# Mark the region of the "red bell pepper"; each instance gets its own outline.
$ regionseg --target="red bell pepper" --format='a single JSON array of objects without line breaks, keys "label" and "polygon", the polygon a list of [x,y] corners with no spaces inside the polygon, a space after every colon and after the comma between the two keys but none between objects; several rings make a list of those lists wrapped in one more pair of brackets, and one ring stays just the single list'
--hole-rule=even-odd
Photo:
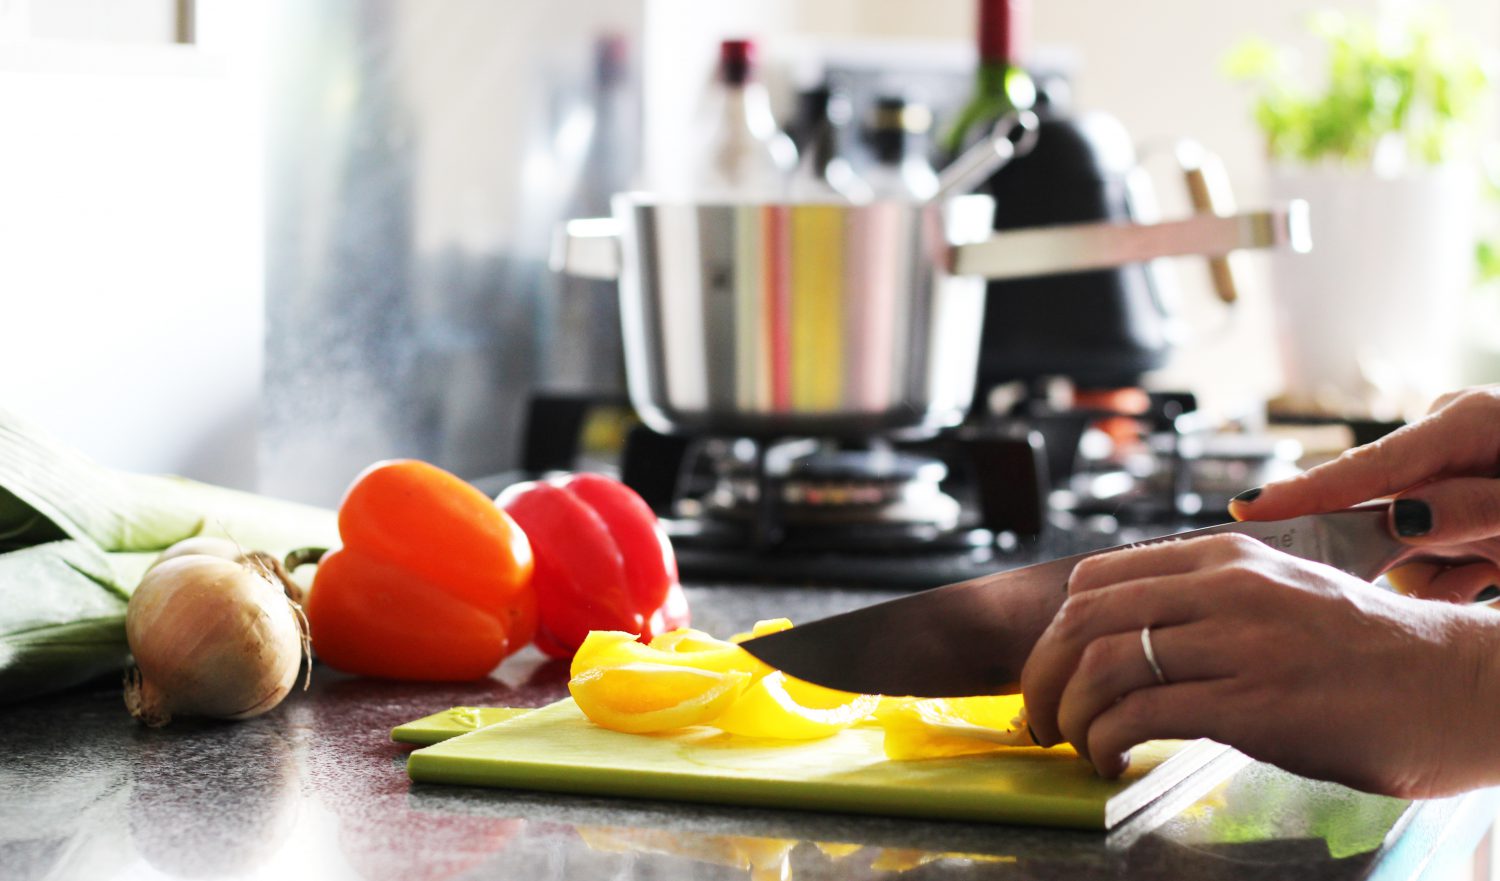
[{"label": "red bell pepper", "polygon": [[539,619],[535,642],[544,652],[557,657],[571,657],[591,630],[617,630],[638,634],[642,640],[687,624],[689,612],[669,540],[649,507],[632,489],[617,481],[599,474],[581,473],[550,481],[519,484],[506,490],[496,502],[517,522],[530,540],[535,562],[532,584],[537,598]]}]

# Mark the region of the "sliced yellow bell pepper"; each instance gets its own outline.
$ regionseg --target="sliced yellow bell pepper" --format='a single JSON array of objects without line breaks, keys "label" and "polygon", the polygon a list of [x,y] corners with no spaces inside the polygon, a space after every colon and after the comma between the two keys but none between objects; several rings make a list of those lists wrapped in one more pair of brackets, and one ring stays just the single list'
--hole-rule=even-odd
[{"label": "sliced yellow bell pepper", "polygon": [[698,631],[680,629],[658,636],[649,645],[638,642],[633,634],[617,631],[591,631],[574,657],[570,669],[571,677],[594,668],[643,663],[692,668],[720,672],[739,671],[758,678],[772,669],[737,645],[712,638]]},{"label": "sliced yellow bell pepper", "polygon": [[791,621],[783,618],[760,621],[749,631],[721,641],[701,631],[681,628],[656,636],[649,644],[641,644],[631,632],[591,631],[573,659],[570,689],[583,712],[598,725],[625,732],[656,732],[696,725],[710,725],[737,736],[799,740],[821,738],[868,720],[884,729],[886,754],[893,759],[914,759],[990,752],[1005,748],[1034,746],[1025,725],[1020,695],[928,700],[860,695],[825,688],[773,670],[737,645],[741,641],[791,628]]},{"label": "sliced yellow bell pepper", "polygon": [[736,644],[741,643],[749,639],[793,628],[793,624],[788,618],[780,618],[759,620],[753,626],[751,631],[738,633],[731,636],[729,641]]},{"label": "sliced yellow bell pepper", "polygon": [[[590,632],[572,662],[570,689],[582,709],[596,724],[622,731],[662,731],[674,725],[712,724],[734,735],[791,739],[809,739],[828,736],[871,715],[879,698],[835,691],[784,676],[758,660],[734,642],[718,640],[700,631],[682,628],[657,636],[648,646],[638,642],[632,633],[612,631]],[[708,681],[674,674],[673,670],[743,676],[749,687],[725,703],[721,691],[704,697],[714,687]],[[757,622],[750,632],[736,636],[740,639],[781,631],[793,626],[784,618]],[[611,688],[640,689],[637,695],[612,694]],[[629,670],[611,677],[608,670]],[[710,707],[721,711],[710,717]]]},{"label": "sliced yellow bell pepper", "polygon": [[1020,695],[955,698],[889,700],[882,703],[876,712],[876,719],[885,730],[884,750],[888,758],[902,760],[945,757],[986,753],[1017,747],[1037,747],[1025,723],[1023,700]]},{"label": "sliced yellow bell pepper", "polygon": [[569,690],[580,709],[588,718],[600,726],[628,733],[653,733],[702,724],[715,718],[731,705],[749,683],[750,675],[739,671],[722,672],[702,670],[689,667],[643,663],[630,663],[584,670],[570,680]]},{"label": "sliced yellow bell pepper", "polygon": [[656,636],[649,642],[650,647],[665,651],[680,652],[701,652],[721,649],[730,643],[713,637],[702,631],[690,628],[678,628]]},{"label": "sliced yellow bell pepper", "polygon": [[802,740],[826,737],[851,726],[872,713],[879,702],[879,697],[832,690],[790,677],[778,670],[755,681],[721,716],[709,723],[725,731],[742,736]]}]

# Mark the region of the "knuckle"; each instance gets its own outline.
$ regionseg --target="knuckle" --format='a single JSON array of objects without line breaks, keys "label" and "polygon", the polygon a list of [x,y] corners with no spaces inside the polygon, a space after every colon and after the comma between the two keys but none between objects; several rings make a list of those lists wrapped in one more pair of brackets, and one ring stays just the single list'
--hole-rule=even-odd
[{"label": "knuckle", "polygon": [[1281,583],[1278,579],[1276,568],[1246,559],[1233,562],[1222,568],[1217,579],[1220,589],[1235,597],[1243,610],[1261,609],[1275,602],[1274,597],[1282,596],[1277,590]]},{"label": "knuckle", "polygon": [[[1337,458],[1348,467],[1379,472],[1389,471],[1391,443],[1387,441],[1397,435],[1393,433],[1385,438],[1347,450]],[[1397,431],[1410,429],[1410,425]]]},{"label": "knuckle", "polygon": [[1224,560],[1235,560],[1258,553],[1264,549],[1265,545],[1258,539],[1250,535],[1238,533],[1227,533],[1212,537],[1215,549]]},{"label": "knuckle", "polygon": [[1427,412],[1429,416],[1442,410],[1449,406],[1465,392],[1463,391],[1453,391],[1444,393],[1438,396],[1430,405]]},{"label": "knuckle", "polygon": [[1500,409],[1500,386],[1486,386],[1466,389],[1455,393],[1447,406],[1456,409],[1487,412]]},{"label": "knuckle", "polygon": [[1068,581],[1069,589],[1073,590],[1086,589],[1093,586],[1099,582],[1100,571],[1104,566],[1104,556],[1100,555],[1085,558],[1077,563],[1070,574]]},{"label": "knuckle", "polygon": [[1497,416],[1500,416],[1500,387],[1467,389],[1456,394],[1451,401],[1429,415],[1426,419],[1438,422],[1455,431],[1462,430],[1459,425],[1483,429],[1492,425]]},{"label": "knuckle", "polygon": [[1227,563],[1221,567],[1220,572],[1225,582],[1233,585],[1262,583],[1267,580],[1267,576],[1263,568],[1259,567],[1249,560],[1241,558]]},{"label": "knuckle", "polygon": [[1058,636],[1067,642],[1073,640],[1084,630],[1089,614],[1088,609],[1094,604],[1090,594],[1077,594],[1069,597],[1064,601],[1055,616],[1053,626]]},{"label": "knuckle", "polygon": [[1085,647],[1080,656],[1077,668],[1078,675],[1090,680],[1099,678],[1119,664],[1111,645],[1107,640],[1094,640]]},{"label": "knuckle", "polygon": [[1238,570],[1246,565],[1247,561],[1255,559],[1265,552],[1265,544],[1253,536],[1236,533],[1225,533],[1201,539],[1204,543],[1203,568]]}]

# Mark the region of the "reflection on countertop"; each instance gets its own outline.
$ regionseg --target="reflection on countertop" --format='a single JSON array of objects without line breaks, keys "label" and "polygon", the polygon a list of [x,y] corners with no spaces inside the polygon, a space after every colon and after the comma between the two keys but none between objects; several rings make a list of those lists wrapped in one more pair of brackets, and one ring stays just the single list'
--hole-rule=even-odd
[{"label": "reflection on countertop", "polygon": [[[407,748],[389,741],[391,727],[454,706],[540,706],[565,694],[566,664],[528,653],[508,661],[493,678],[479,683],[430,685],[355,679],[318,667],[311,691],[297,694],[267,716],[239,723],[186,723],[158,731],[138,727],[123,710],[118,688],[107,685],[0,709],[0,878],[204,878],[437,879],[505,877],[541,881],[578,878],[867,879],[906,873],[920,878],[1310,878],[1410,877],[1439,857],[1464,863],[1500,806],[1500,794],[1488,791],[1415,805],[1305,780],[1253,763],[1204,796],[1128,823],[1109,834],[412,784],[403,773]],[[773,611],[805,621],[882,598],[875,592],[728,587],[689,589],[700,627],[730,633]]]}]

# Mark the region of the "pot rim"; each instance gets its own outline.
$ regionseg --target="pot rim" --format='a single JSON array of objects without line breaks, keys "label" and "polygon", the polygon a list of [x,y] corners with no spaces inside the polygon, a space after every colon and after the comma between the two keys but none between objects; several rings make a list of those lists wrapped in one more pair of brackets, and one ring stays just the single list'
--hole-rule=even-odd
[{"label": "pot rim", "polygon": [[789,199],[700,199],[642,190],[630,190],[617,193],[612,198],[612,204],[622,204],[634,207],[675,207],[694,208],[717,207],[735,208],[800,207],[827,207],[850,211],[856,211],[879,207],[894,206],[904,209],[933,207],[940,208],[956,204],[963,205],[993,204],[993,198],[987,195],[975,193],[956,196],[942,201],[890,198],[884,198],[858,203],[826,199],[795,200]]}]

